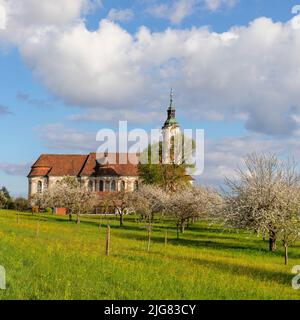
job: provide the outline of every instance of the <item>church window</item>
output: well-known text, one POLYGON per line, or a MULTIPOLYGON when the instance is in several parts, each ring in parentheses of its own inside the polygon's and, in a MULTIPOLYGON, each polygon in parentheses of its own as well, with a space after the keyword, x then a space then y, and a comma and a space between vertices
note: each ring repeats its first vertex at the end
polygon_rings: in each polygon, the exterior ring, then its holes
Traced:
POLYGON ((94 188, 93 187, 93 181, 89 181, 88 186, 88 190, 89 192, 93 192, 94 188))
POLYGON ((121 191, 124 192, 126 188, 126 184, 125 181, 122 181, 121 184, 121 191))
POLYGON ((135 181, 134 186, 134 191, 138 191, 139 187, 139 182, 137 181, 135 181))
POLYGON ((99 190, 100 192, 104 192, 104 181, 102 180, 100 180, 99 185, 99 190))
POLYGON ((43 189, 43 185, 42 181, 38 181, 37 188, 37 193, 42 193, 43 189))
POLYGON ((116 190, 116 182, 114 179, 111 183, 111 192, 115 192, 116 190))

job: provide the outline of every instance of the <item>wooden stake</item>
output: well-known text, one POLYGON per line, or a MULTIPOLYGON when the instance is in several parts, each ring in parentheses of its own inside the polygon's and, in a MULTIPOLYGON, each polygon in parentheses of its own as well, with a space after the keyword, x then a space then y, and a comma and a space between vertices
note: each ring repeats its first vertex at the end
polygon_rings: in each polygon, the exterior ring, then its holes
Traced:
POLYGON ((168 242, 168 231, 166 231, 165 236, 165 248, 167 246, 168 242))
POLYGON ((109 256, 110 254, 110 244, 111 234, 111 230, 110 226, 107 226, 107 230, 106 241, 106 256, 109 256))
POLYGON ((148 244, 147 248, 148 254, 150 252, 151 248, 151 228, 152 227, 148 226, 148 244))
POLYGON ((37 224, 36 237, 39 237, 40 229, 40 221, 39 218, 37 224))

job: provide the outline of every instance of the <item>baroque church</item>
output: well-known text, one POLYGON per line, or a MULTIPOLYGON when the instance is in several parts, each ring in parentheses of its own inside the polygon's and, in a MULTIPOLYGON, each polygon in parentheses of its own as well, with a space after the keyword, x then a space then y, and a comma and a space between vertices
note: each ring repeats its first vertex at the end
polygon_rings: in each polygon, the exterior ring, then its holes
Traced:
MULTIPOLYGON (((29 199, 31 199, 34 195, 54 186, 56 182, 67 176, 76 177, 90 192, 108 193, 121 191, 132 192, 138 189, 140 182, 138 171, 138 166, 131 163, 138 163, 138 154, 122 154, 118 153, 112 157, 105 154, 103 159, 97 159, 96 153, 91 153, 87 155, 42 154, 33 165, 28 176, 29 192, 29 199), (110 158, 117 160, 112 164, 108 163, 110 158), (128 160, 130 155, 130 161, 125 161, 128 164, 124 164, 124 156, 128 160), (132 161, 133 157, 136 157, 136 161, 132 161)), ((176 118, 176 111, 173 105, 173 92, 171 92, 169 107, 167 111, 167 119, 162 129, 162 134, 164 142, 171 148, 171 140, 175 135, 180 134, 181 130, 176 118)), ((171 161, 169 153, 165 153, 164 158, 164 163, 170 163, 171 161)))

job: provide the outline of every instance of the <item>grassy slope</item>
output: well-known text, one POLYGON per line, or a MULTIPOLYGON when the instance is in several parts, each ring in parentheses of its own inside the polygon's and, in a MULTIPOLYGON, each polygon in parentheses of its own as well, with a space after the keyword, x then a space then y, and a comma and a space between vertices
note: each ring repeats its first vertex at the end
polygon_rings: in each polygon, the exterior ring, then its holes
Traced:
MULTIPOLYGON (((81 227, 69 222, 63 217, 48 216, 41 219, 39 236, 37 238, 37 217, 27 214, 20 214, 20 220, 18 225, 15 212, 0 211, 0 264, 6 267, 8 290, 0 292, 0 299, 300 299, 300 291, 296 291, 291 288, 291 267, 300 263, 300 247, 291 250, 290 267, 284 267, 282 253, 271 254, 267 252, 267 244, 260 239, 248 234, 240 234, 225 232, 220 228, 203 224, 197 224, 183 236, 182 240, 177 241, 175 230, 171 224, 156 225, 153 236, 152 252, 147 254, 146 231, 144 225, 135 222, 133 218, 126 218, 124 228, 120 229, 116 220, 112 218, 110 222, 112 229, 112 253, 110 257, 105 257, 105 227, 99 232, 99 217, 82 219, 81 227), (165 230, 168 226, 170 240, 166 249, 164 243, 165 230)), ((103 218, 101 222, 104 226, 108 221, 103 218)))

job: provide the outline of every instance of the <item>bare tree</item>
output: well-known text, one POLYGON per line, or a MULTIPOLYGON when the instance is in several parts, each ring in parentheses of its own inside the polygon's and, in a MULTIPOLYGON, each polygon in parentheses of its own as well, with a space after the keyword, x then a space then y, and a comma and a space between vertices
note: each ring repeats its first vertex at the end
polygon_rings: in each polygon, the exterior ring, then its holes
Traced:
POLYGON ((293 229, 293 234, 295 225, 293 221, 298 214, 297 207, 295 199, 298 199, 297 193, 299 182, 299 176, 297 172, 295 163, 288 161, 284 162, 279 160, 276 155, 260 154, 255 153, 245 157, 244 166, 236 170, 237 178, 233 180, 227 179, 225 181, 227 189, 224 193, 224 200, 225 204, 223 212, 226 223, 237 228, 253 230, 257 233, 265 234, 269 234, 269 251, 276 251, 276 241, 284 234, 291 233, 287 231, 293 229), (294 200, 290 197, 293 193, 294 200))

